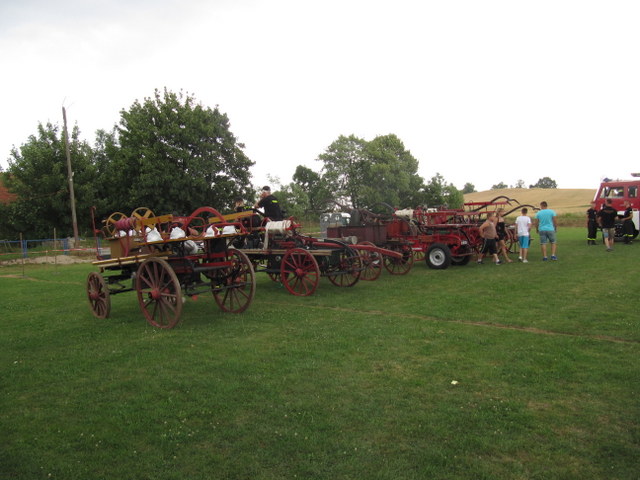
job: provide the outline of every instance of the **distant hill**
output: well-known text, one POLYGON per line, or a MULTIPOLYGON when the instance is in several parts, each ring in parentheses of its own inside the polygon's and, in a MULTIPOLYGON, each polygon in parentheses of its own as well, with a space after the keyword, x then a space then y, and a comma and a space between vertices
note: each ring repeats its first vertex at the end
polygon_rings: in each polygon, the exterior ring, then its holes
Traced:
MULTIPOLYGON (((572 213, 584 213, 588 208, 596 193, 596 189, 543 189, 539 188, 527 189, 508 188, 504 189, 491 190, 480 192, 476 192, 464 195, 464 202, 474 202, 489 201, 499 196, 505 196, 522 204, 529 204, 538 207, 541 201, 546 201, 551 209, 555 210, 557 214, 572 213)), ((515 202, 511 202, 513 207, 519 204, 515 202)))

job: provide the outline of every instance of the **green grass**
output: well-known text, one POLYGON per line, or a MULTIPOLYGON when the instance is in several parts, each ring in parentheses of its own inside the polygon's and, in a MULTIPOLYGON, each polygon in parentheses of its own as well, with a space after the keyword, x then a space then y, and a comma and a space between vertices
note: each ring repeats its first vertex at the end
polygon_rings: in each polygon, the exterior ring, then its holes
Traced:
POLYGON ((352 288, 338 289, 324 279, 314 297, 295 298, 265 276, 259 276, 255 301, 243 315, 222 314, 209 296, 186 302, 180 328, 164 332, 146 326, 133 292, 112 297, 112 318, 96 321, 86 306, 84 280, 92 265, 32 266, 0 268, 1 425, 0 478, 119 479, 256 479, 304 478, 323 479, 638 479, 640 451, 638 358, 640 343, 637 265, 640 245, 617 246, 613 253, 585 245, 583 229, 560 229, 558 262, 541 262, 537 243, 532 247, 529 264, 469 265, 436 272, 418 263, 407 276, 393 277, 385 273, 377 282, 361 282, 352 288))

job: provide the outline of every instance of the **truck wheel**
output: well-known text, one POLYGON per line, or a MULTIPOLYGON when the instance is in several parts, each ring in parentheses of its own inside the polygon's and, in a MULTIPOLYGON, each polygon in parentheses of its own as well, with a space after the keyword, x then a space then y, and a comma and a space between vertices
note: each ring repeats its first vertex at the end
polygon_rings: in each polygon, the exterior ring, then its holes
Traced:
POLYGON ((446 245, 438 243, 434 243, 428 247, 426 254, 426 262, 429 268, 434 269, 446 269, 451 263, 451 254, 450 250, 446 245))

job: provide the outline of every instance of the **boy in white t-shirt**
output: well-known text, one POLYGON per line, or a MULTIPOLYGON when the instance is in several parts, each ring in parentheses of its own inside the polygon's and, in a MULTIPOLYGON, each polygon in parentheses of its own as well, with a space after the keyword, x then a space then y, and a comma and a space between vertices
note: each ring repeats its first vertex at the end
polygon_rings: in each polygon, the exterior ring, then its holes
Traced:
POLYGON ((527 208, 522 208, 521 215, 517 217, 516 222, 516 226, 518 239, 520 247, 520 251, 519 260, 524 263, 528 263, 527 259, 530 240, 530 231, 532 223, 530 218, 531 217, 527 216, 528 210, 527 208))

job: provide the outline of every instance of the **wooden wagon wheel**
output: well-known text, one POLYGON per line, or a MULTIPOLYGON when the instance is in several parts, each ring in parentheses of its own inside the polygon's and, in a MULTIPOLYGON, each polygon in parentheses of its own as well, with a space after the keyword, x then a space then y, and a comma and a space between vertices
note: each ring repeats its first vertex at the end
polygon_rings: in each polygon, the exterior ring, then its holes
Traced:
POLYGON ((227 260, 232 262, 228 268, 223 269, 216 275, 216 279, 212 281, 211 288, 215 300, 221 310, 232 313, 240 313, 247 309, 252 302, 255 294, 256 285, 255 274, 252 264, 246 254, 236 249, 231 249, 227 251, 227 260))
POLYGON ((102 275, 92 271, 87 278, 87 294, 91 311, 95 317, 102 319, 109 317, 111 307, 110 296, 110 292, 102 275))
POLYGON ((142 233, 142 224, 141 220, 151 218, 155 216, 152 210, 146 207, 137 207, 132 213, 130 217, 134 219, 135 225, 135 230, 142 233))
POLYGON ((508 227, 507 232, 507 236, 505 240, 505 244, 507 249, 509 253, 518 253, 519 247, 519 243, 516 230, 508 227))
POLYGON ((360 278, 362 271, 362 261, 356 249, 347 246, 336 251, 338 262, 333 262, 334 258, 332 253, 332 263, 328 271, 325 273, 330 282, 339 287, 350 287, 356 284, 360 278))
POLYGON ((114 237, 117 231, 116 224, 119 220, 128 218, 124 213, 120 212, 114 212, 109 216, 105 222, 104 228, 107 237, 114 237))
POLYGON ((139 266, 136 277, 136 288, 140 307, 148 323, 155 327, 167 329, 173 328, 179 322, 183 304, 182 289, 175 273, 168 263, 162 259, 152 257, 147 259, 139 266))
MULTIPOLYGON (((374 281, 379 277, 382 271, 382 265, 383 261, 380 252, 358 249, 358 252, 361 258, 363 269, 360 276, 360 279, 366 281, 374 281)), ((357 250, 358 245, 362 245, 375 246, 372 242, 364 241, 358 243, 355 247, 357 250)))
POLYGON ((414 258, 412 248, 408 245, 396 245, 388 247, 390 249, 402 253, 402 258, 399 259, 387 256, 384 257, 384 267, 391 275, 403 275, 408 273, 411 269, 414 262, 414 258))
POLYGON ((312 254, 305 250, 300 248, 294 248, 286 252, 282 258, 281 265, 280 279, 285 288, 292 294, 298 296, 309 296, 315 292, 319 283, 320 271, 317 261, 312 254))
POLYGON ((482 248, 483 244, 483 239, 480 234, 479 228, 478 226, 474 226, 467 229, 466 233, 469 240, 469 244, 472 249, 475 253, 479 253, 482 248))

